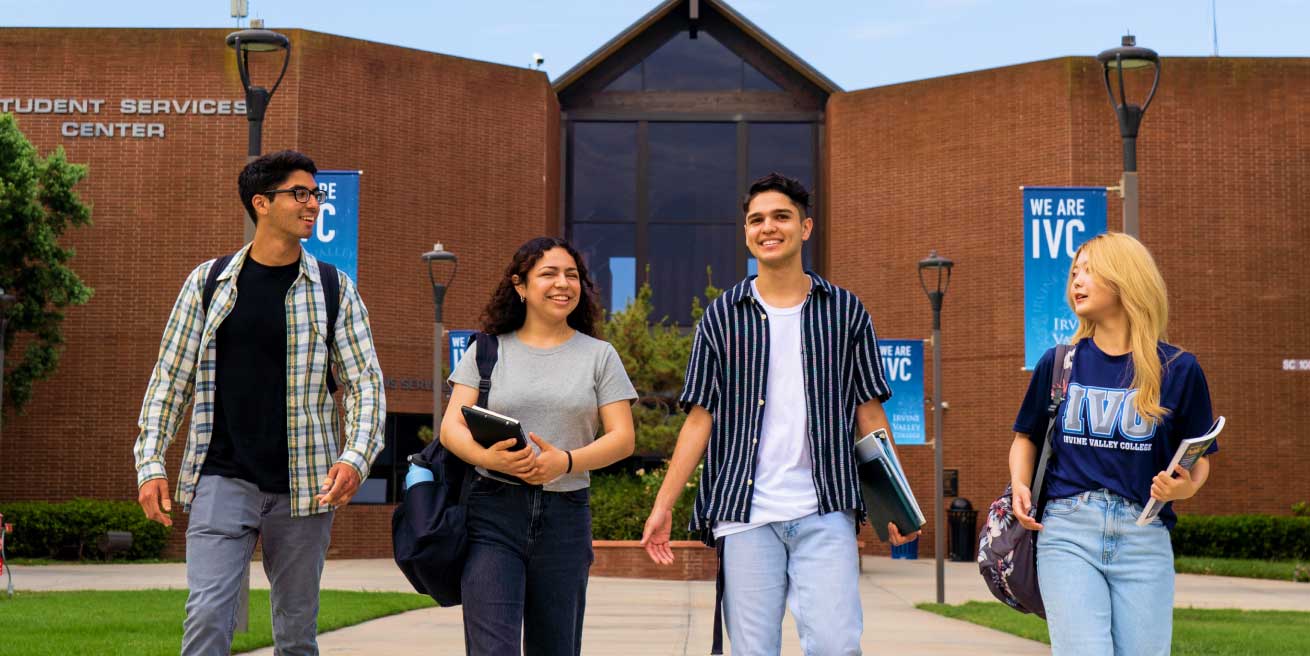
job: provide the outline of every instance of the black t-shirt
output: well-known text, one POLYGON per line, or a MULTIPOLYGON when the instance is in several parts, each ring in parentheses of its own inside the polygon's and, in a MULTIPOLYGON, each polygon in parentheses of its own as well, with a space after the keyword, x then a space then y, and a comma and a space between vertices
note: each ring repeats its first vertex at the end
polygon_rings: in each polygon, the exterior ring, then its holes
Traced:
POLYGON ((242 479, 255 484, 262 491, 270 493, 289 493, 288 451, 286 412, 286 362, 287 358, 286 295, 300 271, 300 261, 284 266, 264 266, 248 256, 237 278, 236 304, 216 331, 216 388, 212 437, 201 473, 242 479))

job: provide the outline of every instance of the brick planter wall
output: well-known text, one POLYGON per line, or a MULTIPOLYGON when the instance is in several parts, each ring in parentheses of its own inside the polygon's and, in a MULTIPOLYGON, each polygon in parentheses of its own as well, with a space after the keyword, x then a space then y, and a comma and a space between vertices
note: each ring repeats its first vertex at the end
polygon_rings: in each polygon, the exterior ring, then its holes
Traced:
POLYGON ((592 576, 598 576, 671 580, 715 580, 717 567, 715 550, 698 541, 671 541, 675 559, 672 565, 660 565, 653 562, 637 540, 610 541, 606 540, 593 541, 595 559, 590 572, 592 576))

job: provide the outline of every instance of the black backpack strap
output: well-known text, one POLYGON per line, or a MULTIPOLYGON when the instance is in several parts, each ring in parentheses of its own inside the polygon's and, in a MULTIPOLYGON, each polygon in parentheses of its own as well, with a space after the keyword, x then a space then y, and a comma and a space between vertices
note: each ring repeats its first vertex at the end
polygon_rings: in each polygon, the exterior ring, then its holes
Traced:
POLYGON ((329 394, 335 394, 337 387, 336 379, 332 371, 330 354, 335 344, 335 325, 339 316, 340 294, 340 283, 336 267, 319 258, 317 261, 320 278, 320 284, 323 292, 327 315, 325 339, 329 354, 329 365, 327 375, 327 383, 329 394))
POLYGON ((1058 408, 1064 400, 1071 375, 1072 363, 1075 347, 1066 343, 1056 346, 1051 378, 1047 412, 1048 422, 1033 480, 1031 490, 1034 506, 1041 497, 1044 478, 1052 449, 1052 439, 1058 423, 1058 408))
POLYGON ((723 655, 723 600, 725 584, 724 561, 724 538, 714 540, 718 564, 716 578, 715 601, 711 655, 723 655))
POLYGON ((487 408, 491 386, 491 376, 498 358, 498 337, 479 332, 474 334, 474 338, 476 346, 476 361, 480 379, 478 388, 479 392, 478 403, 480 407, 487 408))
POLYGON ((202 294, 202 313, 207 314, 210 305, 214 294, 219 276, 226 268, 234 256, 233 254, 227 254, 216 259, 207 274, 202 294))

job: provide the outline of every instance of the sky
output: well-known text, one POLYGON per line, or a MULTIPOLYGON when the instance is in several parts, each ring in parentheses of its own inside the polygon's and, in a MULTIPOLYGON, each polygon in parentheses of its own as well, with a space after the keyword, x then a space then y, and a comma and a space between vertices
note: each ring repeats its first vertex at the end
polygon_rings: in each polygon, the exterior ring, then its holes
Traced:
MULTIPOLYGON (((1165 57, 1214 55, 1216 23, 1219 56, 1248 57, 1310 57, 1310 0, 901 0, 728 0, 728 4, 847 91, 1070 55, 1090 55, 1117 46, 1126 31, 1136 35, 1140 46, 1152 48, 1165 57)), ((530 67, 535 52, 544 56, 543 70, 554 80, 656 6, 660 0, 572 0, 552 2, 508 0, 409 2, 378 0, 249 0, 249 16, 265 20, 267 28, 301 28, 514 66, 530 67)), ((83 27, 236 27, 229 0, 43 0, 0 0, 0 26, 83 27)))

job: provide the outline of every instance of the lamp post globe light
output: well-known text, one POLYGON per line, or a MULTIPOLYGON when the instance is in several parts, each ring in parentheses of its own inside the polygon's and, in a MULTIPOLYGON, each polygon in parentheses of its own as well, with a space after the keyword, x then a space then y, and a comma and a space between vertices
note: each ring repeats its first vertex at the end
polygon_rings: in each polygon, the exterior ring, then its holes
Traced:
POLYGON ((434 439, 438 438, 444 400, 444 380, 442 376, 444 351, 443 347, 444 327, 443 310, 445 294, 456 276, 458 264, 456 255, 444 249, 441 243, 434 245, 433 250, 423 253, 421 259, 427 263, 429 280, 432 287, 434 306, 434 355, 432 387, 433 391, 433 431, 434 439), (450 262, 450 272, 443 282, 439 282, 437 274, 438 268, 444 268, 443 262, 450 262))
POLYGON ((942 425, 943 421, 941 344, 941 314, 942 302, 950 282, 954 262, 941 256, 933 249, 928 257, 917 264, 921 286, 930 300, 933 313, 933 398, 935 435, 934 442, 934 545, 936 576, 936 600, 938 604, 944 603, 944 570, 943 521, 944 505, 942 425))
MULTIPOLYGON (((273 95, 280 85, 288 68, 290 58, 289 37, 273 31, 262 29, 246 29, 229 34, 226 38, 226 44, 235 50, 237 69, 245 91, 247 120, 249 124, 248 139, 248 162, 260 156, 262 147, 262 125, 265 113, 273 95), (249 56, 251 52, 274 52, 283 51, 283 61, 280 74, 271 89, 250 83, 249 56)), ((245 225, 245 241, 253 240, 254 224, 248 220, 245 225)))
POLYGON ((1160 77, 1161 66, 1158 54, 1153 50, 1137 46, 1135 36, 1127 35, 1122 38, 1122 46, 1098 53, 1097 59, 1101 64, 1106 90, 1118 118, 1123 145, 1123 177, 1120 183, 1120 193, 1123 200, 1123 231, 1135 237, 1139 236, 1139 208, 1136 151, 1136 141, 1142 119, 1158 88, 1160 77), (1150 90, 1144 102, 1140 105, 1128 101, 1124 81, 1124 71, 1138 69, 1152 67, 1154 75, 1150 90), (1112 74, 1117 78, 1119 95, 1116 99, 1111 81, 1112 74))

